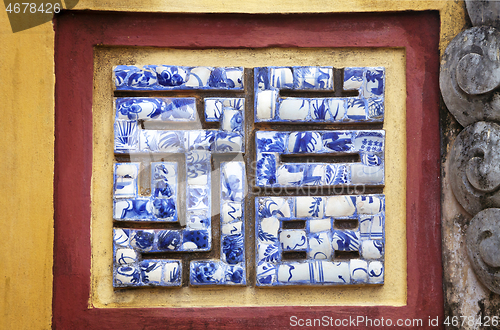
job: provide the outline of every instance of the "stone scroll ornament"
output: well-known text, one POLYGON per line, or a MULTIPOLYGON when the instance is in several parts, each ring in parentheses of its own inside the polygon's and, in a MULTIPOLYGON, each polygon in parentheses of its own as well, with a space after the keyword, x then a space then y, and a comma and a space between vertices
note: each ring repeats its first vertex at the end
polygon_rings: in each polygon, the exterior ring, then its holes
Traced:
POLYGON ((466 0, 467 11, 472 22, 473 26, 480 26, 485 25, 492 26, 498 28, 500 27, 500 1, 478 0, 466 0))
POLYGON ((454 38, 446 50, 441 63, 440 88, 447 107, 461 125, 465 127, 456 138, 450 154, 450 163, 451 185, 454 195, 467 212, 474 216, 468 228, 466 241, 467 252, 473 268, 480 281, 493 292, 500 294, 500 275, 498 271, 500 266, 500 224, 500 156, 499 152, 500 126, 490 121, 499 121, 500 117, 500 32, 494 28, 500 27, 500 2, 479 0, 475 1, 467 0, 465 4, 474 27, 462 32, 454 38))
POLYGON ((467 235, 466 239, 467 247, 467 252, 473 266, 476 274, 485 286, 495 293, 500 294, 500 254, 498 253, 500 250, 500 209, 494 208, 481 211, 473 218, 470 225, 467 230, 467 235))
POLYGON ((493 27, 481 26, 463 31, 454 38, 447 48, 441 62, 440 81, 440 87, 444 101, 447 107, 457 120, 464 127, 478 121, 500 121, 500 92, 498 88, 500 84, 500 54, 498 50, 500 46, 500 32, 493 27))
POLYGON ((465 128, 457 137, 452 148, 450 155, 450 160, 451 186, 456 198, 468 213, 474 215, 486 208, 495 207, 500 207, 500 126, 494 123, 488 122, 478 122, 465 128))

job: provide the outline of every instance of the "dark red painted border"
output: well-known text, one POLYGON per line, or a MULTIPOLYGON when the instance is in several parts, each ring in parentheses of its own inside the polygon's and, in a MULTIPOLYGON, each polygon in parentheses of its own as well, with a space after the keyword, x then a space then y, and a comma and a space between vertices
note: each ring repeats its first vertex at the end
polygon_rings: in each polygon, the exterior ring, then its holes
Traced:
POLYGON ((385 14, 247 15, 183 15, 67 12, 55 17, 56 120, 54 200, 55 204, 53 327, 57 329, 114 329, 261 328, 289 328, 291 315, 307 318, 363 316, 388 319, 421 318, 426 326, 429 316, 443 318, 440 217, 440 166, 438 68, 439 16, 437 12, 398 13, 385 14), (404 307, 292 307, 276 307, 113 309, 88 308, 91 259, 90 234, 90 186, 92 170, 92 129, 93 49, 95 45, 174 47, 193 49, 199 48, 318 47, 402 47, 406 49, 407 71, 407 144, 408 148, 407 211, 408 277, 408 304, 404 307))

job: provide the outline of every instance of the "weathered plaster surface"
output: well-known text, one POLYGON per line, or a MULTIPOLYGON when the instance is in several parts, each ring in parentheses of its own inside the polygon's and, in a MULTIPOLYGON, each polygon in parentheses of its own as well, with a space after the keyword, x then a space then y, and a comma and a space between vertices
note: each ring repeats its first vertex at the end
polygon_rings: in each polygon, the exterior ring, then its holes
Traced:
POLYGON ((54 76, 53 61, 54 37, 51 24, 47 24, 13 35, 3 7, 0 16, 0 71, 2 75, 0 79, 0 111, 3 121, 1 130, 0 145, 2 159, 0 163, 0 231, 1 235, 0 244, 0 329, 49 329, 51 320, 52 277, 53 213, 52 199, 53 195, 54 93, 54 76))

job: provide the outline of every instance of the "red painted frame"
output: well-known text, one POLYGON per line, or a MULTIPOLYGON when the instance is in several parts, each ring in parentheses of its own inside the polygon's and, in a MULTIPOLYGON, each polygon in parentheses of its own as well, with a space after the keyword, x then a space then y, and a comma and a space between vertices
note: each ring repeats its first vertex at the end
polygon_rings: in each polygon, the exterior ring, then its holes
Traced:
POLYGON ((290 327, 290 316, 294 315, 301 319, 326 317, 343 318, 365 316, 375 319, 421 319, 426 327, 429 316, 443 318, 440 215, 440 155, 438 75, 439 67, 439 13, 428 12, 370 14, 244 15, 183 15, 124 13, 64 12, 55 18, 55 71, 56 75, 55 144, 55 174, 54 189, 55 211, 53 321, 54 329, 182 329, 203 328, 232 329, 236 327, 277 329, 290 327), (301 307, 161 308, 108 309, 89 308, 91 255, 90 236, 90 187, 92 171, 92 127, 93 49, 94 45, 172 47, 190 49, 207 48, 312 47, 402 47, 406 49, 407 71, 407 242, 408 276, 407 307, 374 306, 350 307, 335 306, 301 307))

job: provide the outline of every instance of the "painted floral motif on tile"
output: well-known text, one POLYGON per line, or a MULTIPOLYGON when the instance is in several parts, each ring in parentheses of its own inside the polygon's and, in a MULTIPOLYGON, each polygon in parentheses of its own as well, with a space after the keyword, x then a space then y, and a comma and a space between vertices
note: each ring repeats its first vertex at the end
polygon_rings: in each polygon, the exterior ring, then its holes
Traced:
POLYGON ((296 122, 338 123, 345 122, 382 122, 384 117, 385 68, 381 67, 344 68, 343 91, 358 91, 358 97, 285 97, 280 94, 282 90, 305 91, 333 91, 333 67, 259 67, 254 69, 254 82, 255 96, 254 105, 256 122, 266 121, 291 123, 296 122))
POLYGON ((385 200, 384 195, 337 195, 332 196, 270 197, 259 197, 255 198, 256 216, 256 254, 257 286, 306 285, 335 285, 384 284, 385 200), (283 260, 283 254, 291 251, 306 251, 306 258, 301 260, 283 260), (284 229, 287 223, 299 220, 305 221, 305 229, 284 229), (346 259, 336 254, 350 252, 359 253, 357 257, 346 259), (342 224, 355 221, 356 225, 348 229, 342 224))

